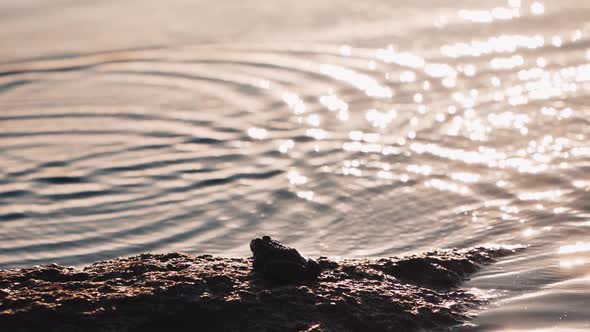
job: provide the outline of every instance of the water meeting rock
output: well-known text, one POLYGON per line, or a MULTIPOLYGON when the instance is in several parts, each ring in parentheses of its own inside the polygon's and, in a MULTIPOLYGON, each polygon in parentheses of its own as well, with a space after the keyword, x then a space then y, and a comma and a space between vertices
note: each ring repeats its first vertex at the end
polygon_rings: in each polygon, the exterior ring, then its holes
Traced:
POLYGON ((3 331, 293 331, 411 331, 439 329, 462 324, 468 319, 467 310, 482 303, 477 297, 457 287, 462 280, 481 266, 512 251, 501 249, 441 250, 421 255, 400 258, 331 260, 322 256, 315 263, 321 272, 293 254, 264 256, 257 262, 259 248, 255 241, 255 258, 224 258, 207 255, 195 256, 180 253, 150 254, 99 262, 82 269, 53 265, 0 271, 0 325, 3 331), (279 272, 281 283, 267 283, 267 275, 251 269, 253 262, 256 269, 268 272, 285 264, 290 267, 279 272), (282 276, 285 271, 296 273, 296 278, 282 276))

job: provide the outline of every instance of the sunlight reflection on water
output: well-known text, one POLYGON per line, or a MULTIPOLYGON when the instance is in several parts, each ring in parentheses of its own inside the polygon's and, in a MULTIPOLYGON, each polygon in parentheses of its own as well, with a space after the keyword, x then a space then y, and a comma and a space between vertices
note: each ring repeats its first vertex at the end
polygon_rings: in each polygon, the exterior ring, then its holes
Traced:
MULTIPOLYGON (((579 2, 550 2, 512 0, 487 3, 460 2, 436 10, 424 4, 400 2, 391 8, 381 1, 383 17, 356 18, 364 3, 331 6, 325 12, 313 10, 318 3, 282 11, 279 5, 272 14, 288 23, 247 23, 243 41, 221 43, 233 34, 206 44, 165 43, 177 46, 107 51, 121 47, 100 48, 104 40, 87 38, 86 52, 35 58, 38 53, 0 64, 0 216, 0 266, 21 266, 55 261, 77 265, 133 253, 172 250, 229 255, 248 255, 247 240, 260 232, 276 236, 310 255, 369 256, 398 255, 441 247, 468 247, 493 243, 506 246, 527 246, 526 250, 483 271, 466 286, 495 300, 475 321, 485 329, 503 331, 557 328, 587 330, 590 311, 579 305, 590 298, 587 285, 590 180, 588 172, 590 154, 587 97, 590 86, 590 56, 587 20, 590 8, 579 2), (353 7, 338 25, 325 19, 353 7), (291 21, 291 13, 300 10, 308 20, 291 21), (272 40, 272 31, 297 27, 272 40)), ((181 11, 172 16, 184 32, 203 30, 181 25, 181 11)), ((230 25, 218 23, 208 30, 218 34, 230 25)), ((233 16, 236 25, 251 13, 233 16)), ((6 31, 20 23, 3 23, 6 31)), ((47 19, 68 19, 53 13, 47 19)), ((129 29, 119 29, 121 39, 129 29)), ((22 46, 8 47, 21 53, 22 46)), ((76 28, 59 33, 77 33, 76 28)))

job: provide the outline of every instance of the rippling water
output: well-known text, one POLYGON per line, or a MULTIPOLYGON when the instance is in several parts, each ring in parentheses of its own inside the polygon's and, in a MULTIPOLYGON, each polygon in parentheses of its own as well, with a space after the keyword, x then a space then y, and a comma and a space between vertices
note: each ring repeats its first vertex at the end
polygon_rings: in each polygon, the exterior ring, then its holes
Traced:
POLYGON ((577 1, 543 2, 521 1, 397 3, 376 0, 357 5, 339 1, 266 4, 261 1, 239 6, 231 2, 214 6, 206 2, 177 0, 160 9, 155 1, 138 4, 131 1, 70 4, 66 1, 11 1, 1 3, 0 86, 0 267, 12 267, 54 262, 77 265, 151 250, 247 256, 249 239, 262 233, 273 235, 309 254, 353 257, 397 255, 442 247, 467 247, 488 244, 528 246, 526 250, 483 271, 465 286, 493 300, 474 321, 484 330, 590 330, 590 139, 590 98, 590 5, 577 1))

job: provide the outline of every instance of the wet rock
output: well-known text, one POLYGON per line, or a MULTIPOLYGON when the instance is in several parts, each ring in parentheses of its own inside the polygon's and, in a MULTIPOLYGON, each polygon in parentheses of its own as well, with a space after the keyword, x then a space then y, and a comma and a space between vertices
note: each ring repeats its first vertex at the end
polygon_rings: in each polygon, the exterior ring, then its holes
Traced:
POLYGON ((402 259, 396 258, 380 259, 377 264, 372 265, 374 268, 409 283, 436 288, 443 288, 456 287, 470 274, 477 271, 480 265, 492 262, 499 255, 506 255, 512 252, 506 249, 497 249, 491 252, 483 248, 477 248, 462 255, 457 257, 453 251, 438 250, 421 255, 409 256, 402 259))
MULTIPOLYGON (((510 251, 479 248, 465 251, 445 250, 404 258, 331 260, 322 256, 317 262, 323 271, 311 282, 298 280, 294 283, 272 284, 257 282, 260 272, 252 272, 253 259, 222 258, 210 256, 194 256, 177 253, 160 255, 150 254, 99 262, 80 270, 54 265, 0 271, 0 326, 2 331, 284 331, 407 331, 436 330, 461 324, 468 319, 467 310, 482 303, 475 296, 457 288, 458 283, 481 266, 510 251)), ((292 269, 296 271, 308 266, 288 249, 280 257, 298 266, 292 269)), ((263 262, 255 264, 256 269, 271 270, 266 260, 274 261, 274 256, 264 256, 263 262)))
POLYGON ((250 248, 253 254, 253 270, 262 274, 268 280, 272 282, 285 283, 294 283, 313 280, 317 279, 321 271, 320 265, 312 259, 301 256, 297 250, 286 246, 268 236, 264 236, 260 238, 253 239, 250 244, 250 248))

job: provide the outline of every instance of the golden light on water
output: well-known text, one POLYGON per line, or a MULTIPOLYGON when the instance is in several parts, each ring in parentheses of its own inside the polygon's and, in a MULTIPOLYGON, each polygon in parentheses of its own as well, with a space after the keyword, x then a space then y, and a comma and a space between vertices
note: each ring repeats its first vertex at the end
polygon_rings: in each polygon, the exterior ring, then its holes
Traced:
MULTIPOLYGON (((127 32, 121 22, 134 26, 145 17, 99 25, 106 38, 81 38, 90 34, 56 4, 54 10, 4 22, 5 61, 0 64, 0 141, 3 151, 0 155, 0 218, 6 218, 0 262, 32 262, 40 257, 90 260, 109 251, 113 241, 124 255, 143 248, 174 250, 195 248, 243 255, 243 240, 254 232, 284 233, 314 254, 372 255, 385 256, 436 248, 473 247, 489 241, 509 246, 522 242, 527 248, 474 278, 478 286, 505 286, 500 298, 540 288, 544 297, 559 279, 587 275, 590 253, 588 241, 590 177, 587 172, 590 159, 588 93, 590 86, 589 8, 585 2, 520 0, 451 3, 409 2, 300 2, 296 4, 249 2, 256 11, 236 10, 240 4, 220 2, 217 6, 228 7, 219 23, 209 19, 216 11, 191 15, 180 25, 184 12, 174 0, 165 4, 175 9, 170 29, 127 32), (35 19, 45 20, 51 42, 42 42, 24 27, 35 19), (56 51, 25 54, 24 49, 40 43, 56 51), (130 41, 148 34, 139 45, 113 43, 127 33, 130 41), (93 237, 89 245, 82 240, 89 234, 93 237)), ((493 326, 526 316, 521 326, 559 316, 551 300, 521 303, 491 306, 493 326)), ((572 288, 554 298, 568 303, 572 288)), ((588 314, 580 305, 570 312, 588 314)), ((104 6, 109 7, 133 1, 121 0, 104 6)), ((89 23, 101 10, 84 17, 89 23)), ((183 10, 195 2, 181 0, 183 10)), ((164 10, 153 21, 168 17, 164 10)))
POLYGON ((368 75, 362 74, 350 69, 332 64, 321 64, 319 67, 319 72, 334 79, 345 82, 366 93, 367 96, 379 98, 391 98, 393 95, 393 91, 388 87, 382 85, 376 80, 368 75))
POLYGON ((522 193, 517 196, 521 200, 527 201, 550 200, 555 200, 564 194, 564 192, 560 190, 548 190, 550 191, 528 192, 522 193))
POLYGON ((310 128, 306 130, 306 135, 313 138, 317 140, 321 140, 325 139, 329 137, 329 134, 325 131, 319 128, 310 128))
POLYGON ((560 246, 558 250, 559 254, 570 254, 577 253, 586 252, 590 251, 590 242, 580 242, 582 241, 572 244, 568 245, 560 246))
POLYGON ((432 173, 432 169, 430 166, 424 165, 409 165, 407 166, 406 167, 406 171, 417 174, 428 176, 432 173))
POLYGON ((426 63, 423 57, 407 52, 397 52, 392 45, 391 45, 386 48, 377 50, 375 56, 379 60, 389 64, 396 64, 405 67, 409 68, 420 69, 424 67, 426 63))
POLYGON ((496 7, 490 10, 461 10, 458 12, 458 16, 463 19, 469 21, 477 23, 490 23, 496 20, 509 20, 520 16, 520 12, 519 8, 496 7))
POLYGON ((301 185, 307 183, 308 179, 304 176, 299 173, 299 172, 295 170, 292 170, 288 172, 287 176, 290 184, 295 185, 301 185))
POLYGON ((287 92, 282 95, 282 97, 284 102, 292 109, 295 114, 300 115, 306 112, 306 108, 305 104, 301 98, 296 94, 291 92, 287 92))
POLYGON ((348 104, 336 95, 332 94, 328 95, 324 95, 319 98, 319 102, 331 112, 337 112, 337 116, 339 120, 344 121, 349 120, 348 104))
POLYGON ((456 173, 451 173, 450 176, 453 180, 460 181, 466 183, 474 183, 478 182, 480 178, 479 174, 463 172, 454 172, 456 173))
POLYGON ((560 268, 566 269, 570 269, 585 265, 587 265, 590 261, 590 260, 583 258, 573 258, 571 259, 560 259, 559 264, 560 268))
POLYGON ((293 140, 289 139, 281 143, 278 148, 279 151, 284 154, 284 153, 288 153, 290 150, 294 148, 295 144, 293 140))
POLYGON ((382 112, 375 109, 371 109, 366 112, 366 120, 371 123, 375 127, 384 129, 388 127, 391 122, 397 117, 397 112, 394 110, 390 110, 386 112, 382 112))
POLYGON ((545 38, 540 35, 526 36, 528 35, 502 35, 498 36, 492 37, 486 40, 475 40, 468 43, 462 42, 441 46, 440 50, 441 54, 452 58, 469 57, 477 57, 497 53, 512 53, 520 49, 534 49, 542 47, 545 45, 545 38))
POLYGON ((263 140, 269 137, 269 134, 267 130, 263 128, 252 127, 250 128, 249 128, 247 132, 250 137, 254 139, 261 140, 263 140))
POLYGON ((426 185, 427 187, 431 187, 443 191, 447 191, 463 195, 467 195, 471 192, 468 187, 453 182, 442 180, 437 179, 427 180, 426 185))
POLYGON ((540 2, 533 2, 530 6, 530 12, 534 15, 540 15, 544 14, 545 10, 545 6, 540 2))
POLYGON ((497 70, 500 69, 510 69, 518 67, 523 65, 524 63, 524 58, 520 55, 515 55, 510 57, 504 58, 500 57, 494 58, 490 61, 490 67, 497 70))

